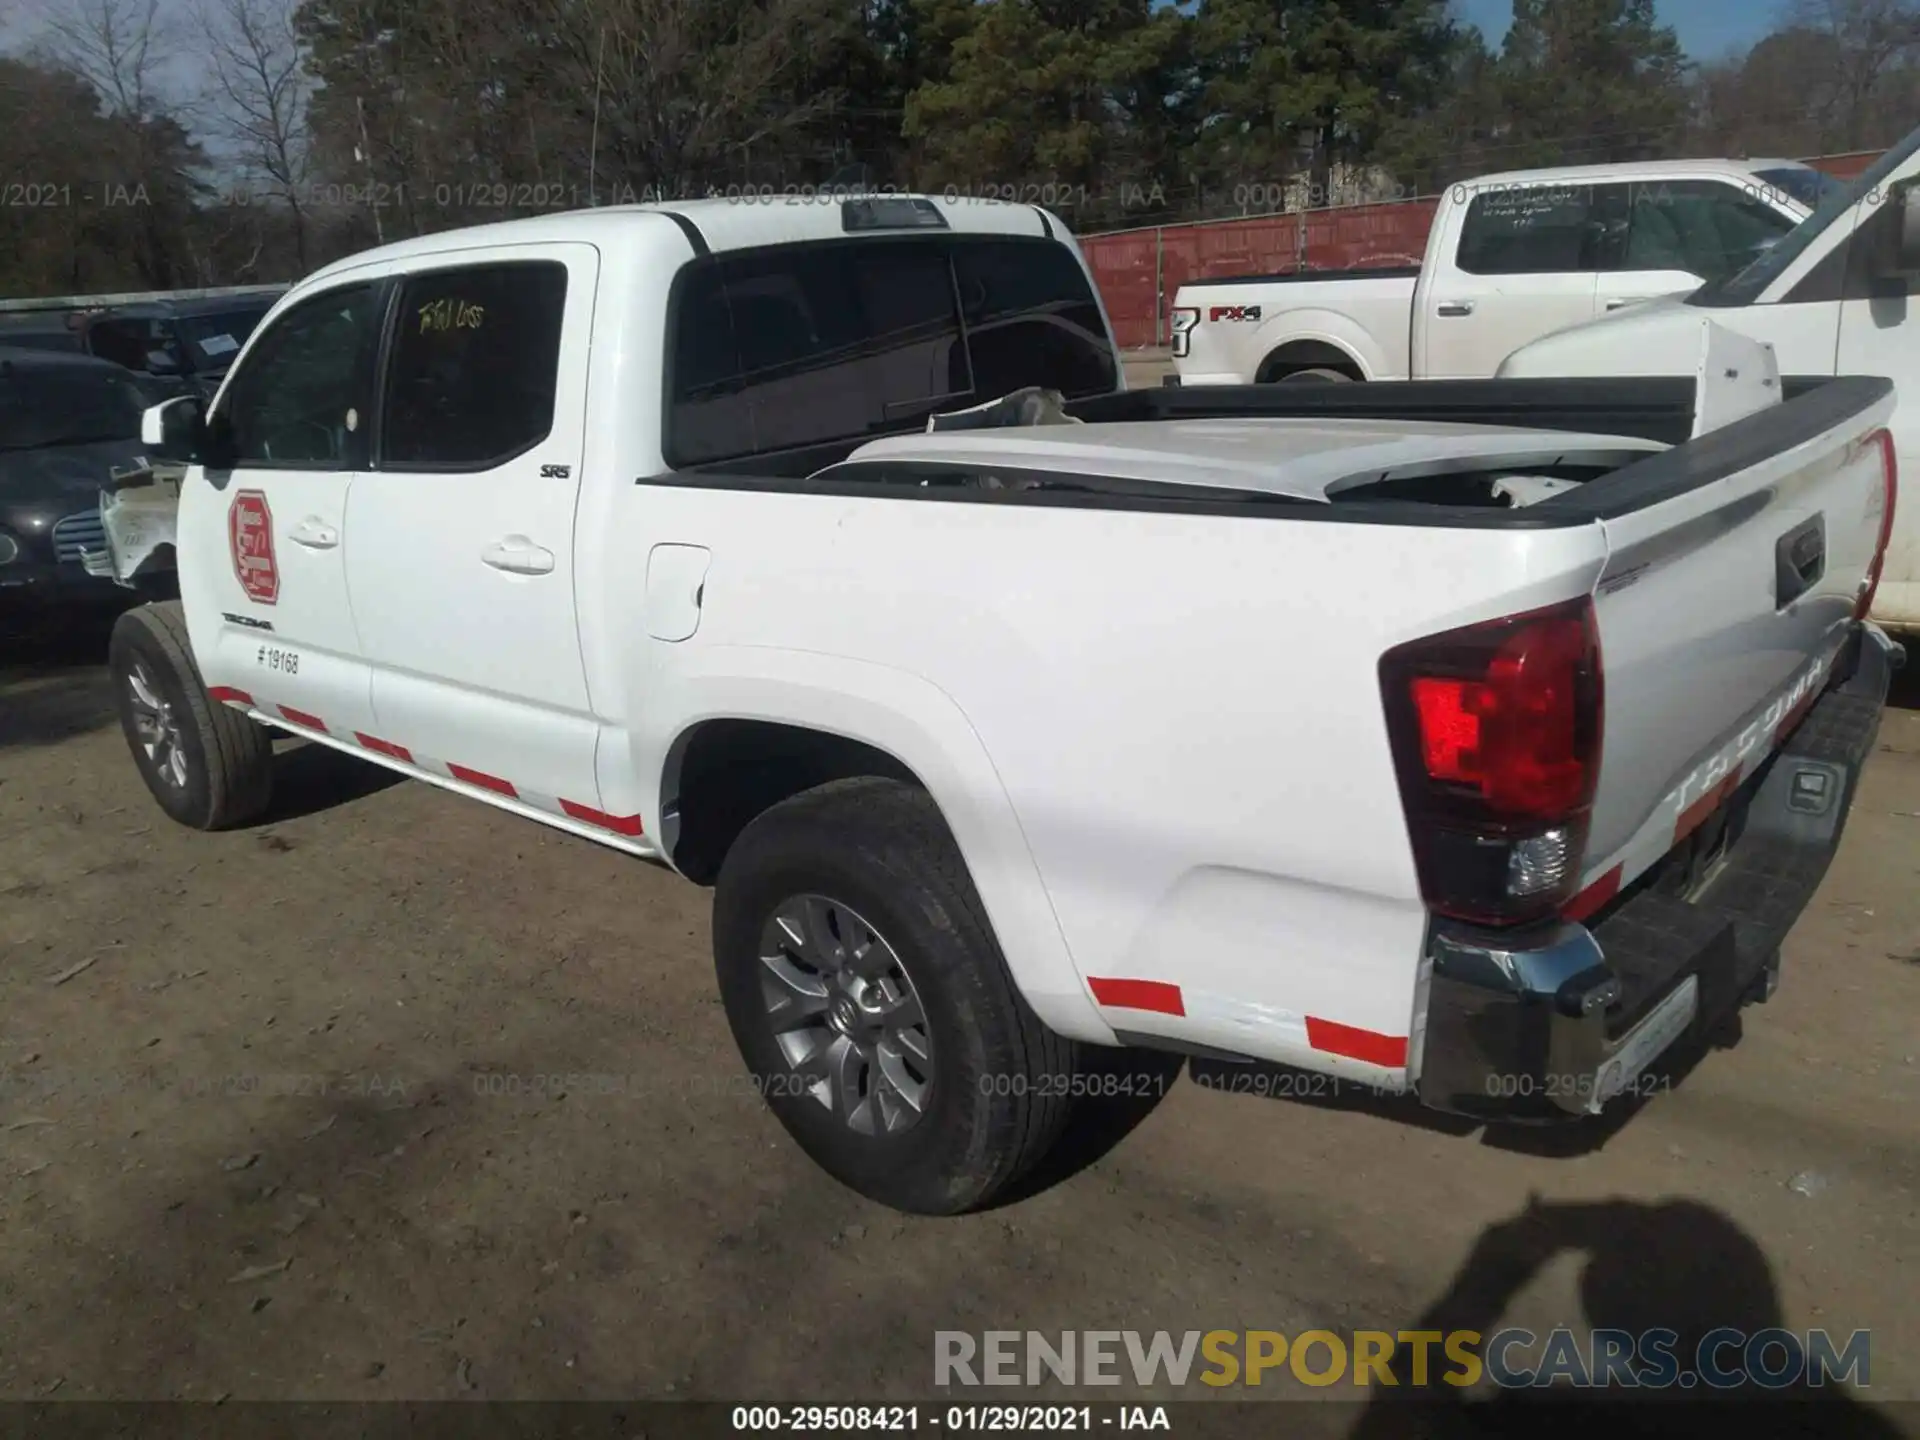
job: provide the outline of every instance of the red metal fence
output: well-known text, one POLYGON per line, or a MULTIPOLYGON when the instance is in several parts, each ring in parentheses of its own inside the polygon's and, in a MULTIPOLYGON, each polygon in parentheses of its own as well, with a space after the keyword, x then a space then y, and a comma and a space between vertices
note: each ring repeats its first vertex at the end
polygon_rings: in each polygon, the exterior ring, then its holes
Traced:
MULTIPOLYGON (((1437 197, 1383 204, 1343 207, 1081 236, 1081 244, 1105 302, 1119 345, 1130 350, 1165 343, 1165 309, 1182 284, 1195 280, 1264 273, 1417 265, 1422 259, 1437 197)), ((1805 162, 1840 178, 1852 178, 1884 152, 1871 151, 1815 158, 1805 162)))
POLYGON ((1119 345, 1126 349, 1162 344, 1160 298, 1170 301, 1181 285, 1193 280, 1252 274, 1378 266, 1418 265, 1438 200, 1426 199, 1119 232, 1085 237, 1080 241, 1107 307, 1119 345))
POLYGON ((1804 162, 1839 179, 1852 179, 1871 166, 1885 151, 1860 151, 1812 158, 1804 162))

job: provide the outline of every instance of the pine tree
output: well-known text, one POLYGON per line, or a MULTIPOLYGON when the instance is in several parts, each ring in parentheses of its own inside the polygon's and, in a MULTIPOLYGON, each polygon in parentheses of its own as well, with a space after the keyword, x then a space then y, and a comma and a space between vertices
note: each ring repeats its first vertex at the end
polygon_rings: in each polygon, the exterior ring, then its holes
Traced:
POLYGON ((1500 57, 1500 91, 1506 126, 1493 140, 1509 167, 1549 163, 1596 163, 1654 158, 1672 154, 1683 136, 1689 103, 1688 66, 1672 28, 1657 23, 1653 0, 1514 0, 1514 17, 1500 57))
POLYGON ((1202 137, 1196 158, 1210 183, 1278 193, 1301 171, 1308 172, 1317 201, 1325 204, 1336 164, 1368 157, 1400 119, 1425 111, 1442 87, 1457 35, 1440 0, 1203 0, 1195 16, 1195 48, 1206 75, 1202 137))

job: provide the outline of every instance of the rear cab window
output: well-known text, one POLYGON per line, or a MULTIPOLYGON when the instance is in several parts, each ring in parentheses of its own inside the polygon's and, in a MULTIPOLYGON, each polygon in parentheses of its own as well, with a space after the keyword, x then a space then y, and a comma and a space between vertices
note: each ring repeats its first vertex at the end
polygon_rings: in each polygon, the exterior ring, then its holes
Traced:
POLYGON ((1046 385, 1072 397, 1110 392, 1118 385, 1117 364, 1086 274, 1066 247, 1045 238, 951 235, 822 242, 716 256, 688 265, 676 280, 670 311, 665 458, 676 467, 738 459, 758 453, 861 439, 917 426, 935 411, 961 408, 1028 385, 1046 385))

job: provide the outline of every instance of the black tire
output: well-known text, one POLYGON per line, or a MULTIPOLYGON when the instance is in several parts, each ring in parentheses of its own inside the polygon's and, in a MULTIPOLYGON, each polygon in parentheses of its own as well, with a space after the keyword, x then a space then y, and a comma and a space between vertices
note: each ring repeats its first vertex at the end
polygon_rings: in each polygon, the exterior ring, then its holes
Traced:
POLYGON ((961 857, 931 798, 913 785, 865 776, 824 785, 773 806, 746 827, 725 858, 715 887, 712 940, 722 1000, 740 1052, 777 1118, 810 1157, 843 1184, 876 1201, 912 1214, 954 1214, 985 1207, 1047 1154, 1067 1121, 1080 1047, 1043 1026, 1016 990, 961 857), (776 1036, 763 992, 762 935, 784 901, 798 895, 823 895, 852 909, 885 939, 918 996, 931 1043, 930 1073, 918 1121, 898 1134, 862 1134, 804 1087, 776 1036))
POLYGON ((122 730, 143 780, 162 809, 177 822, 199 830, 220 830, 250 823, 266 811, 272 796, 272 740, 266 727, 209 697, 191 654, 181 603, 171 600, 127 611, 118 619, 111 634, 108 659, 122 730), (165 706, 172 736, 161 756, 177 748, 183 775, 150 754, 140 728, 136 675, 165 706))
POLYGON ((1291 371, 1278 377, 1274 383, 1352 383, 1354 377, 1347 373, 1333 368, 1316 366, 1291 371))

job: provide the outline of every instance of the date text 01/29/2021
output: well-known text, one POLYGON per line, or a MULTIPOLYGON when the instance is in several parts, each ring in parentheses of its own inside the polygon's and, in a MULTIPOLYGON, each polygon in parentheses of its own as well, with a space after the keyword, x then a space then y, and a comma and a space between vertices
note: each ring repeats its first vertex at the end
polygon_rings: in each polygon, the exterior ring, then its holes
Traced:
POLYGON ((1169 1431, 1173 1428, 1165 1406, 1141 1405, 957 1405, 927 1408, 912 1404, 863 1406, 733 1406, 730 1418, 732 1431, 754 1433, 878 1434, 924 1430, 958 1432, 1091 1432, 1098 1429, 1169 1431))

